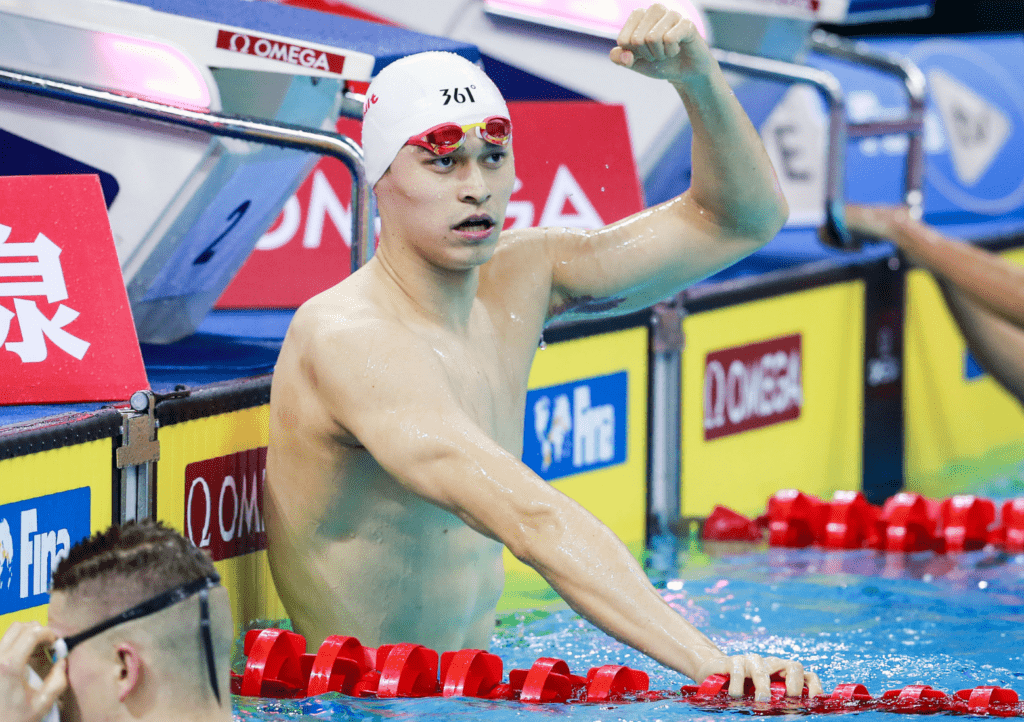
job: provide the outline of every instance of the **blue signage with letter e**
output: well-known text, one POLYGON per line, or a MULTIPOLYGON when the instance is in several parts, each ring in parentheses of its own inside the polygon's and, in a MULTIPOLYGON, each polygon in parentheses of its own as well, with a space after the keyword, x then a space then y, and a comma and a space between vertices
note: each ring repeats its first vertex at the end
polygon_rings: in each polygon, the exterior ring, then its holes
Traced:
POLYGON ((628 376, 626 370, 612 374, 528 391, 524 434, 523 461, 545 480, 552 480, 622 463, 626 461, 628 376))
POLYGON ((90 489, 86 487, 0 506, 0 615, 48 603, 51 576, 59 561, 67 556, 72 545, 91 534, 90 504, 90 489))

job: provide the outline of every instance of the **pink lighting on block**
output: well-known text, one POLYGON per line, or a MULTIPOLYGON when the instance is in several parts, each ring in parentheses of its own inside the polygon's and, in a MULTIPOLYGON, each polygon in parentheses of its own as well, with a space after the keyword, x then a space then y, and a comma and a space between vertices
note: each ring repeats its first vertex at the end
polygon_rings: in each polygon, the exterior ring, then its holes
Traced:
POLYGON ((141 99, 193 110, 209 110, 211 101, 210 93, 203 75, 187 56, 172 47, 151 41, 110 34, 97 35, 98 51, 103 61, 109 82, 117 90, 141 99))
MULTIPOLYGON (((485 6, 495 13, 564 29, 579 31, 614 39, 630 14, 635 9, 644 9, 650 4, 649 0, 485 0, 485 6)), ((703 17, 690 0, 661 0, 662 4, 670 10, 676 10, 692 21, 703 38, 707 39, 707 31, 703 17)))

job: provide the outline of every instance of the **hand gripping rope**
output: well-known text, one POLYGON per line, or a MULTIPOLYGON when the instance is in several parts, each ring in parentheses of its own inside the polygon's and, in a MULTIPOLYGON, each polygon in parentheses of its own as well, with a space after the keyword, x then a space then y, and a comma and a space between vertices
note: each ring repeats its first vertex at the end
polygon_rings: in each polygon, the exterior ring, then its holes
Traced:
POLYGON ((990 545, 1011 554, 1024 553, 1024 497, 1005 501, 997 512, 996 504, 991 500, 971 495, 956 495, 941 501, 927 498, 915 493, 897 493, 881 507, 870 505, 860 492, 836 491, 832 500, 827 502, 796 490, 781 490, 768 499, 767 513, 753 521, 723 506, 716 506, 703 525, 703 539, 711 541, 761 541, 766 527, 769 546, 797 548, 815 545, 829 549, 851 549, 866 548, 894 552, 915 552, 931 550, 941 554, 977 550, 990 545))
POLYGON ((564 659, 540 658, 528 670, 512 669, 503 683, 503 664, 499 656, 473 649, 441 653, 416 644, 385 645, 376 649, 363 647, 355 637, 329 636, 315 654, 306 654, 303 636, 280 629, 249 630, 243 642, 247 659, 243 675, 232 674, 232 692, 241 696, 298 699, 331 692, 366 698, 465 697, 536 704, 619 703, 676 700, 709 709, 743 708, 756 714, 776 714, 798 711, 820 713, 868 710, 922 714, 945 713, 1009 717, 1024 716, 1024 708, 1014 690, 983 685, 948 695, 927 685, 911 685, 873 698, 862 684, 841 684, 829 695, 808 699, 806 686, 801 697, 786 697, 786 682, 776 674, 771 679, 771 701, 755 703, 753 683, 748 679, 742 699, 728 697, 728 675, 710 675, 700 686, 686 685, 677 691, 650 691, 648 674, 624 666, 607 665, 590 669, 584 677, 572 674, 564 659))

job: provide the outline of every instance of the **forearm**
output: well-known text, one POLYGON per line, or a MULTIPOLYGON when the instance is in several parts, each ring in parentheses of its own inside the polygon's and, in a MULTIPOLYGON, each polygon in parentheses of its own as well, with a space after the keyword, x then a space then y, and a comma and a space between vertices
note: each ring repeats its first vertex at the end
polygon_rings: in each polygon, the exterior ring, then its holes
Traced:
POLYGON ((982 307, 1020 329, 1024 329, 1024 269, 1014 265, 999 256, 966 243, 949 239, 925 224, 905 217, 894 229, 893 240, 916 263, 952 284, 982 307))
POLYGON ((773 168, 759 136, 728 84, 718 64, 709 56, 706 71, 681 82, 673 83, 683 101, 693 129, 692 154, 692 180, 688 195, 703 209, 713 214, 719 224, 739 235, 764 243, 773 238, 788 218, 788 206, 782 194, 773 168))
POLYGON ((473 529, 504 544, 512 554, 538 571, 572 608, 608 634, 676 670, 696 679, 700 665, 723 654, 714 644, 673 610, 659 595, 634 558, 616 535, 581 505, 544 482, 519 460, 470 429, 458 451, 454 446, 424 455, 428 463, 406 465, 405 485, 458 516, 473 529))
POLYGON ((949 308, 972 353, 976 356, 986 370, 1023 404, 1024 402, 1024 331, 987 310, 948 282, 940 281, 940 286, 949 308))
POLYGON ((722 652, 704 635, 689 623, 663 600, 623 543, 606 527, 581 507, 572 502, 563 506, 556 518, 532 535, 524 549, 519 550, 522 559, 533 566, 574 610, 611 636, 697 681, 699 667, 710 658, 722 656, 722 652))

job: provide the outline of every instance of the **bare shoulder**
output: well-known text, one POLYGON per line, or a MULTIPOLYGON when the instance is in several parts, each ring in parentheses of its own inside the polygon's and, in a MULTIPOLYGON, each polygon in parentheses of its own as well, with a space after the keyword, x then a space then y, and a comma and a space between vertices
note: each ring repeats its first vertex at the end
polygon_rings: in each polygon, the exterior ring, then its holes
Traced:
POLYGON ((293 374, 300 374, 321 400, 336 409, 344 409, 347 401, 362 407, 370 399, 384 401, 389 394, 401 394, 414 378, 421 378, 439 365, 430 345, 390 309, 339 286, 309 300, 296 311, 281 355, 293 374))
POLYGON ((339 291, 321 294, 308 301, 299 308, 292 321, 286 342, 302 358, 307 370, 323 373, 350 375, 354 373, 358 364, 404 348, 411 353, 415 345, 415 335, 400 318, 356 294, 339 291))
POLYGON ((587 232, 564 228, 526 228, 506 231, 502 233, 493 256, 481 269, 481 291, 485 292, 490 288, 500 289, 501 295, 507 295, 510 288, 522 284, 535 289, 539 282, 550 281, 554 264, 565 244, 587 232))

